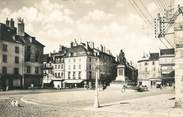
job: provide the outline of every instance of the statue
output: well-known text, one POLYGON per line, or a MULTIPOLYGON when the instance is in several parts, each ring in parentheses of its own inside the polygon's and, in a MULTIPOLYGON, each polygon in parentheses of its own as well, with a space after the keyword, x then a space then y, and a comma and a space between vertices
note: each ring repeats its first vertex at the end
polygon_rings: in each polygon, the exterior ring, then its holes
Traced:
POLYGON ((126 64, 125 52, 124 54, 123 50, 121 50, 119 56, 118 55, 118 60, 119 64, 124 65, 126 64))

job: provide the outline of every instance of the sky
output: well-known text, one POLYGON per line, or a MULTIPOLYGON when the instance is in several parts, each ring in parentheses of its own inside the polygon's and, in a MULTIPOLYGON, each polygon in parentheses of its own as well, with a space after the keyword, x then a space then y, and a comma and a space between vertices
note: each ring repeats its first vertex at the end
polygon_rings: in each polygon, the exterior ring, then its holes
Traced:
POLYGON ((150 20, 151 26, 145 22, 143 18, 136 11, 132 6, 128 0, 0 0, 0 22, 5 23, 6 18, 14 18, 17 23, 17 17, 23 17, 25 24, 25 31, 29 34, 36 37, 36 39, 42 43, 46 46, 44 50, 46 54, 47 53, 52 52, 59 49, 59 45, 64 45, 68 47, 70 42, 75 40, 79 42, 85 42, 89 41, 95 43, 95 47, 103 44, 106 48, 110 50, 114 56, 118 55, 122 48, 125 53, 126 57, 128 61, 133 61, 134 63, 142 57, 144 53, 154 52, 158 52, 160 48, 165 48, 161 42, 157 39, 154 36, 153 18, 155 18, 157 13, 160 11, 154 1, 155 0, 142 0, 145 5, 144 8, 140 2, 141 0, 135 0, 138 5, 141 5, 140 7, 147 15, 150 20), (152 18, 150 19, 150 15, 147 13, 151 14, 152 18))

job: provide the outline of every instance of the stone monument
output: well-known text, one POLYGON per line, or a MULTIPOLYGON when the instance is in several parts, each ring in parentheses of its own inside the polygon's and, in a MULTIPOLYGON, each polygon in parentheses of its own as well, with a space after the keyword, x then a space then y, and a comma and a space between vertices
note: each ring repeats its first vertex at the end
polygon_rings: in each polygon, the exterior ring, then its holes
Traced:
POLYGON ((117 76, 115 81, 117 82, 121 82, 124 83, 125 81, 125 69, 126 63, 125 52, 124 54, 123 50, 121 50, 119 56, 118 55, 117 60, 119 64, 118 66, 117 64, 117 76))

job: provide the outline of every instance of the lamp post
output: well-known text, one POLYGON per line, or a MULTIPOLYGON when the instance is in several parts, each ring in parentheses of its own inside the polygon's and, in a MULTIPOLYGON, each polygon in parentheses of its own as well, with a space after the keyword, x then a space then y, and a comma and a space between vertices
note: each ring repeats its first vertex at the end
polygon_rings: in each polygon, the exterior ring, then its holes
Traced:
POLYGON ((94 106, 95 108, 99 108, 100 104, 99 106, 99 102, 98 95, 99 97, 98 90, 98 80, 100 76, 100 72, 99 63, 99 58, 98 60, 96 69, 96 73, 95 86, 95 93, 94 106))

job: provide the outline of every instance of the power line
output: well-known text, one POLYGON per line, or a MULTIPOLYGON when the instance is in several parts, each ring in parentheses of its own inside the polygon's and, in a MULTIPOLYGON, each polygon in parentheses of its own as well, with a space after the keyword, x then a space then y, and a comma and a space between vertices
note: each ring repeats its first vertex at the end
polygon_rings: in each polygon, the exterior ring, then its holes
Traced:
POLYGON ((160 0, 156 0, 157 4, 162 8, 162 11, 164 11, 165 7, 160 0))
POLYGON ((151 14, 145 5, 142 1, 143 0, 140 0, 140 2, 148 14, 151 18, 152 20, 153 18, 151 14))
POLYGON ((167 10, 168 7, 167 3, 163 0, 162 1, 162 2, 167 10))
POLYGON ((165 47, 168 48, 168 46, 159 38, 158 38, 165 47))
POLYGON ((140 12, 136 6, 135 6, 131 0, 128 0, 131 5, 135 10, 139 16, 140 17, 144 17, 144 18, 141 18, 144 20, 144 24, 145 22, 148 26, 149 25, 147 21, 146 19, 145 21, 145 17, 144 15, 140 13, 140 12))
POLYGON ((168 39, 164 37, 164 38, 173 49, 174 47, 173 46, 168 39))
MULTIPOLYGON (((140 17, 144 17, 141 19, 145 20, 143 21, 148 24, 148 26, 149 24, 151 28, 153 28, 152 23, 148 18, 146 15, 134 0, 128 0, 132 7, 133 7, 140 17)), ((147 12, 149 16, 153 19, 152 15, 150 13, 147 8, 141 0, 140 1, 144 8, 147 12)), ((168 46, 159 38, 158 38, 165 47, 168 48, 168 46)), ((161 8, 160 6, 159 8, 161 8)))
POLYGON ((133 3, 137 8, 147 21, 152 28, 152 24, 150 20, 149 22, 149 20, 143 12, 139 7, 135 1, 133 0, 132 1, 133 3))

